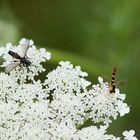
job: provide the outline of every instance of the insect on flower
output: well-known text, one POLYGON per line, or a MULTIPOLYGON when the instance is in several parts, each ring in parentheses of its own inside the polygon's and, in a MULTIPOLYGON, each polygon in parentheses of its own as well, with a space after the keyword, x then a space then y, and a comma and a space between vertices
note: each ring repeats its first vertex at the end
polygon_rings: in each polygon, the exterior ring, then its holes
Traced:
POLYGON ((116 66, 113 66, 112 73, 112 77, 111 81, 109 85, 109 89, 110 93, 115 93, 115 80, 116 70, 116 66))
POLYGON ((119 86, 120 88, 120 86, 124 86, 126 84, 126 80, 125 79, 121 80, 120 80, 116 83, 115 77, 116 75, 116 68, 117 70, 116 66, 113 66, 112 70, 112 74, 111 83, 108 77, 104 75, 102 75, 104 82, 106 82, 109 86, 109 92, 111 93, 115 93, 115 88, 119 86))
POLYGON ((12 56, 12 57, 16 59, 16 60, 5 67, 5 72, 7 73, 11 71, 12 70, 17 67, 17 66, 22 64, 23 66, 27 67, 31 65, 31 63, 27 58, 26 54, 29 47, 29 42, 30 44, 29 40, 25 40, 23 44, 21 45, 22 49, 22 55, 24 56, 20 56, 18 53, 11 51, 9 51, 8 54, 12 56))

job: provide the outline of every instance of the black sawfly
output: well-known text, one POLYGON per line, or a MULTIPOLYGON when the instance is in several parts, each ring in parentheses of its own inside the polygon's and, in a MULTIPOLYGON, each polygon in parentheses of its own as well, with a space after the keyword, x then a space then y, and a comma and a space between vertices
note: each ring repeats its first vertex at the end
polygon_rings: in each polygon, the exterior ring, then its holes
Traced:
POLYGON ((5 72, 7 73, 11 71, 17 67, 17 66, 22 64, 23 66, 28 67, 32 64, 31 63, 27 58, 26 54, 29 47, 29 39, 28 42, 27 41, 24 45, 20 46, 22 47, 22 55, 24 56, 20 56, 18 53, 11 51, 9 51, 8 54, 12 56, 12 57, 16 59, 16 60, 5 67, 5 72))

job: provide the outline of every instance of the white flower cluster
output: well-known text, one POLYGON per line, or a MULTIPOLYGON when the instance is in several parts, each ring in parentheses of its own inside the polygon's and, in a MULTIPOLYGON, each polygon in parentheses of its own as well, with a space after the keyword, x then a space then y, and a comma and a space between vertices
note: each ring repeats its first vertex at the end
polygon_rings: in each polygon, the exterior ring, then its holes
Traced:
POLYGON ((117 119, 117 117, 120 113, 120 116, 122 116, 128 113, 129 113, 130 109, 127 105, 127 104, 123 102, 125 99, 125 94, 120 94, 119 89, 116 89, 115 93, 114 94, 110 94, 109 92, 109 88, 107 83, 104 83, 102 78, 100 77, 97 79, 99 80, 99 84, 95 85, 93 85, 93 89, 89 90, 85 97, 84 103, 87 105, 87 111, 89 112, 89 116, 95 123, 100 122, 104 122, 102 123, 107 124, 111 122, 112 122, 110 117, 117 119), (94 109, 93 107, 94 105, 94 109))
MULTIPOLYGON (((45 70, 40 62, 44 62, 50 59, 51 54, 44 49, 37 50, 33 44, 33 40, 28 40, 24 38, 20 42, 18 46, 14 46, 11 44, 7 44, 5 48, 4 47, 0 48, 0 55, 2 55, 5 61, 1 67, 7 67, 10 63, 14 63, 12 56, 8 55, 9 50, 18 53, 22 58, 22 47, 27 45, 30 47, 27 51, 27 58, 32 64, 28 67, 20 65, 15 68, 8 73, 2 72, 0 74, 0 139, 5 140, 37 140, 84 140, 119 140, 123 137, 116 137, 110 134, 107 134, 107 129, 112 121, 112 119, 117 119, 118 116, 122 116, 128 113, 130 109, 126 103, 124 103, 125 98, 125 94, 120 94, 119 89, 115 89, 115 93, 110 93, 108 83, 105 83, 101 77, 98 78, 99 84, 93 85, 84 78, 88 76, 87 72, 82 72, 79 66, 75 67, 69 62, 60 62, 58 67, 46 75, 46 79, 43 83, 39 79, 35 78, 39 73, 45 70), (87 121, 91 121, 88 126, 84 127, 87 121)), ((133 129, 129 131, 124 131, 123 134, 124 140, 136 140, 138 139, 134 136, 135 132, 133 129)))
POLYGON ((14 63, 14 57, 13 57, 7 53, 10 51, 12 51, 19 54, 22 57, 24 57, 23 55, 24 50, 25 52, 24 47, 30 47, 27 50, 26 56, 25 57, 27 57, 31 63, 32 64, 28 67, 30 68, 24 67, 22 67, 19 65, 14 69, 11 71, 10 72, 10 76, 19 80, 20 82, 21 83, 26 82, 27 78, 29 80, 34 80, 34 77, 40 73, 46 70, 42 67, 41 62, 45 62, 45 61, 50 59, 51 57, 51 53, 46 51, 44 48, 37 50, 36 46, 34 44, 33 40, 29 40, 24 38, 20 40, 19 45, 15 46, 14 47, 11 43, 7 43, 6 46, 7 47, 1 47, 0 50, 0 56, 3 55, 3 58, 5 61, 2 66, 3 67, 5 67, 12 63, 14 63))

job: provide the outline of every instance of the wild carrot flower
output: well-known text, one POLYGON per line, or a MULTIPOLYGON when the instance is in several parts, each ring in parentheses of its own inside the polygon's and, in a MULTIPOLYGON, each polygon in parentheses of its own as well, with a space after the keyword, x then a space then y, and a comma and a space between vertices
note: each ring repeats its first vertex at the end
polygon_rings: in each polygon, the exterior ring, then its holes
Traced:
POLYGON ((12 50, 13 51, 17 53, 21 56, 23 55, 23 47, 27 45, 30 48, 27 51, 26 55, 27 59, 29 59, 31 63, 30 67, 28 68, 30 69, 29 71, 26 67, 22 67, 18 66, 10 72, 10 76, 15 77, 21 82, 21 83, 26 82, 27 79, 33 81, 35 76, 44 71, 45 71, 41 63, 47 61, 45 60, 49 60, 51 57, 51 53, 46 51, 44 48, 42 48, 38 50, 34 44, 33 40, 29 40, 24 38, 20 40, 19 44, 15 46, 10 43, 7 43, 5 47, 1 47, 0 50, 0 55, 2 55, 4 60, 5 60, 2 66, 2 67, 6 67, 6 66, 14 61, 13 57, 7 53, 12 50))
MULTIPOLYGON (((79 66, 74 67, 69 61, 63 62, 62 60, 57 67, 46 75, 46 79, 42 82, 38 77, 39 73, 45 72, 45 68, 43 68, 42 63, 50 59, 51 54, 43 48, 38 50, 34 44, 32 40, 28 40, 24 38, 19 42, 19 45, 13 46, 10 42, 4 47, 0 47, 0 56, 2 56, 4 60, 2 67, 5 67, 14 60, 8 53, 9 50, 16 52, 20 55, 22 55, 22 46, 29 46, 26 57, 31 61, 31 66, 27 67, 21 65, 12 70, 8 74, 2 71, 0 74, 0 139, 5 140, 14 140, 18 139, 25 140, 37 140, 35 139, 42 140, 112 140, 119 140, 123 137, 117 137, 107 133, 107 129, 112 121, 117 118, 129 113, 130 109, 128 105, 124 102, 126 95, 120 93, 119 89, 115 89, 115 93, 110 93, 108 84, 104 82, 102 78, 98 77, 99 84, 93 84, 85 78, 89 75, 85 72, 83 72, 79 66), (90 125, 85 127, 83 126, 87 121, 91 121, 90 125)), ((124 140, 138 140, 134 135, 135 133, 133 129, 129 131, 123 131, 124 140)))

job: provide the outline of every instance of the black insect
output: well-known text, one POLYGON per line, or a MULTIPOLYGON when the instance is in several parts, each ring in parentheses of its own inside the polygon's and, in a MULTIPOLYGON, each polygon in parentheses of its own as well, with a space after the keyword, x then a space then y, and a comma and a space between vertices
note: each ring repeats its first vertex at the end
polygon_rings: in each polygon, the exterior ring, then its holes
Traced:
POLYGON ((5 71, 6 72, 8 72, 12 70, 17 67, 17 66, 22 64, 23 66, 27 67, 31 65, 31 62, 27 59, 26 54, 29 47, 29 42, 27 39, 28 43, 27 41, 22 47, 22 55, 24 56, 20 56, 18 53, 11 51, 9 51, 8 54, 12 56, 12 57, 16 59, 15 61, 6 66, 5 71))

